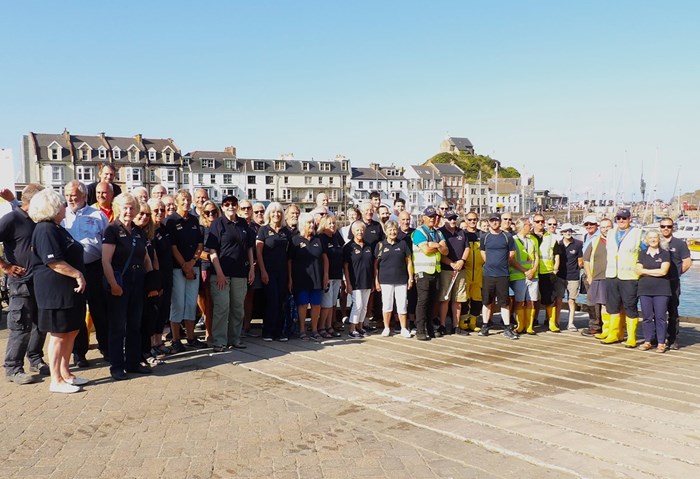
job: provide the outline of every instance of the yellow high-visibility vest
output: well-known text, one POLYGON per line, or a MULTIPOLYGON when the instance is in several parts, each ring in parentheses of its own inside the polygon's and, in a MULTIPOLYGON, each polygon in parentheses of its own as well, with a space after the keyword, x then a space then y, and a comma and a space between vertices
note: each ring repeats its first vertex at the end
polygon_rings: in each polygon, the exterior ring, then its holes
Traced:
POLYGON ((639 276, 635 272, 635 267, 637 263, 642 237, 642 231, 640 228, 630 227, 624 236, 619 246, 617 245, 616 236, 619 228, 615 227, 608 232, 606 245, 607 253, 606 278, 617 278, 623 280, 638 280, 639 276))
MULTIPOLYGON (((515 253, 516 259, 519 264, 527 270, 532 269, 536 255, 536 240, 529 235, 526 235, 524 244, 519 236, 515 235, 513 236, 516 248, 515 253)), ((510 266, 509 268, 510 272, 509 279, 513 281, 524 279, 526 278, 525 273, 522 272, 510 266)))

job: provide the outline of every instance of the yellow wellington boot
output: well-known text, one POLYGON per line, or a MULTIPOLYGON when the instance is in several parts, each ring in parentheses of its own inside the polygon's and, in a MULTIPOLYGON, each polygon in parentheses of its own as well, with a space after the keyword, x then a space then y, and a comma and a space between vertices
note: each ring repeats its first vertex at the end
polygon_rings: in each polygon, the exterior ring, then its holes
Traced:
POLYGON ((549 332, 560 332, 558 325, 558 318, 556 312, 556 306, 546 306, 546 314, 549 321, 549 332))
POLYGON ((527 325, 527 319, 525 314, 525 310, 524 306, 517 306, 515 309, 515 315, 517 323, 517 327, 516 332, 520 334, 524 333, 526 329, 527 325))
POLYGON ((623 336, 621 325, 621 318, 620 314, 611 314, 609 321, 609 328, 607 337, 600 342, 603 344, 612 344, 622 342, 623 336))
POLYGON ((597 339, 604 339, 608 336, 609 332, 610 313, 604 312, 602 314, 601 312, 602 329, 601 333, 595 335, 593 336, 597 339))
POLYGON ((477 316, 471 315, 470 313, 469 318, 469 329, 473 331, 478 331, 481 329, 477 327, 477 316))
POLYGON ((530 308, 525 307, 525 316, 527 319, 527 328, 526 330, 527 334, 531 334, 532 335, 536 334, 535 330, 534 329, 535 313, 535 309, 530 307, 530 308))
POLYGON ((636 339, 636 334, 638 323, 638 318, 626 318, 626 323, 627 339, 625 343, 625 347, 630 348, 636 348, 637 344, 636 339))

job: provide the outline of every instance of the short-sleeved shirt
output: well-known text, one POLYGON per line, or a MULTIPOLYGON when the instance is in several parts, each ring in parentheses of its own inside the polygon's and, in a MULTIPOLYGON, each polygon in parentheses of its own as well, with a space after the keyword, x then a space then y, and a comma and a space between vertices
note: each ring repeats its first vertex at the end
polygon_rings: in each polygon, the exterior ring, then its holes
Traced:
POLYGON ((73 237, 83 245, 84 251, 84 260, 87 265, 101 260, 101 253, 102 239, 106 228, 109 224, 107 217, 98 209, 86 204, 81 208, 76 211, 66 210, 65 218, 61 223, 73 237))
MULTIPOLYGON (((165 226, 169 234, 172 245, 177 247, 178 250, 185 262, 191 261, 194 256, 199 244, 203 244, 204 240, 202 231, 197 218, 190 214, 185 218, 176 212, 166 218, 165 226)), ((182 267, 175 262, 173 266, 178 270, 182 267)))
POLYGON ((668 251, 670 255, 670 259, 671 263, 668 275, 669 279, 674 280, 679 279, 682 273, 682 266, 683 260, 691 257, 689 249, 686 242, 679 238, 672 237, 668 244, 668 251))
MULTIPOLYGON (((639 277, 637 292, 639 296, 671 296, 670 278, 667 275, 663 277, 643 276, 639 277)), ((638 258, 638 262, 644 269, 656 269, 660 268, 663 262, 671 262, 671 257, 669 252, 663 249, 659 249, 658 253, 652 256, 645 252, 640 252, 638 258)))
POLYGON ((301 235, 297 235, 292 238, 289 250, 289 257, 291 261, 293 288, 294 293, 311 290, 321 289, 323 280, 323 262, 322 258, 323 250, 321 239, 317 236, 308 239, 301 235))
POLYGON ((245 219, 237 218, 230 220, 226 216, 221 216, 212 223, 209 236, 206 245, 210 250, 215 250, 217 254, 222 271, 226 277, 247 278, 250 269, 250 265, 248 255, 248 249, 254 247, 255 243, 255 238, 245 219))
POLYGON ((152 242, 157 255, 158 256, 159 268, 168 285, 171 281, 174 262, 173 261, 170 237, 164 225, 159 225, 155 232, 152 242))
MULTIPOLYGON (((87 196, 86 200, 88 204, 93 204, 97 201, 96 196, 96 188, 99 182, 94 182, 87 185, 87 196)), ((122 191, 119 185, 113 183, 112 185, 113 197, 116 198, 122 191)))
POLYGON ((583 244, 581 241, 574 238, 569 245, 565 245, 563 240, 558 242, 558 246, 561 256, 559 270, 557 274, 559 277, 568 280, 578 280, 580 276, 580 268, 578 263, 578 259, 583 257, 583 244))
MULTIPOLYGON (((462 259, 464 252, 469 246, 466 233, 463 229, 459 228, 455 229, 454 233, 450 233, 446 226, 439 229, 444 237, 449 250, 447 257, 453 262, 455 262, 462 259)), ((443 262, 441 266, 441 270, 447 270, 451 271, 453 269, 450 265, 443 262)))
POLYGON ((54 262, 63 261, 84 274, 85 272, 82 245, 78 242, 62 227, 50 221, 42 221, 36 225, 31 239, 33 253, 32 258, 34 274, 35 295, 38 307, 43 310, 66 309, 72 308, 85 300, 83 295, 75 293, 77 283, 75 279, 52 270, 48 265, 54 262))
POLYGON ((380 223, 372 219, 369 224, 365 223, 365 231, 363 237, 364 243, 368 244, 374 249, 377 243, 385 238, 385 235, 382 227, 380 223))
POLYGON ((343 262, 348 264, 350 285, 354 289, 371 289, 374 285, 374 253, 372 248, 369 244, 365 243, 362 247, 353 240, 344 245, 343 252, 343 262))
POLYGON ((404 232, 399 228, 397 235, 397 241, 401 241, 406 243, 409 249, 409 251, 412 251, 412 247, 413 247, 411 236, 415 230, 414 228, 409 228, 408 232, 404 232))
POLYGON ((343 251, 344 241, 339 231, 337 231, 330 237, 324 234, 319 235, 322 243, 323 253, 327 256, 329 264, 329 280, 337 280, 342 279, 343 271, 343 251))
POLYGON ((605 273, 607 262, 607 257, 606 238, 601 236, 599 241, 598 245, 595 251, 595 256, 593 253, 593 242, 590 243, 583 254, 583 258, 584 262, 593 262, 593 276, 592 280, 605 280, 605 273))
POLYGON ((31 250, 32 238, 33 232, 35 228, 35 224, 25 211, 19 208, 15 208, 0 219, 0 240, 3 244, 5 259, 11 264, 19 266, 26 270, 25 274, 18 278, 11 276, 8 279, 10 283, 19 284, 30 282, 32 278, 33 255, 31 250))
POLYGON ((114 271, 122 271, 127 266, 126 263, 131 255, 128 266, 137 265, 143 266, 146 252, 147 240, 146 236, 142 230, 137 226, 132 224, 131 234, 121 222, 117 219, 105 229, 103 240, 103 244, 108 244, 115 245, 115 250, 113 254, 111 264, 114 271), (133 254, 131 254, 132 244, 134 249, 133 254))
POLYGON ((292 236, 290 231, 285 227, 281 227, 277 233, 270 225, 264 225, 258 229, 256 240, 263 243, 263 259, 266 271, 270 274, 276 273, 287 274, 287 254, 290 240, 292 236))
POLYGON ((509 276, 509 256, 510 252, 515 250, 515 245, 512 235, 501 230, 499 233, 488 232, 483 234, 480 241, 480 251, 485 252, 486 256, 485 262, 483 268, 483 277, 500 277, 509 276))
POLYGON ((375 256, 378 266, 378 279, 380 284, 394 285, 399 284, 406 285, 409 278, 407 269, 406 258, 411 257, 412 251, 404 241, 398 241, 392 244, 385 240, 377 244, 375 248, 375 256))

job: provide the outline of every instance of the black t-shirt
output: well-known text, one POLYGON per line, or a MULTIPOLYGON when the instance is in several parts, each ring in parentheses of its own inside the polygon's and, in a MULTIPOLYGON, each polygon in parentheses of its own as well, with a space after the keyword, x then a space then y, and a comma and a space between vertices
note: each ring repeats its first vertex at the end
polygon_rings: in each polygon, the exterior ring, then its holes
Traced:
POLYGON ((18 284, 30 282, 32 278, 32 271, 33 255, 31 249, 32 235, 35 228, 35 223, 31 219, 26 212, 19 208, 15 208, 0 219, 0 242, 3 242, 5 260, 11 264, 23 267, 26 271, 24 275, 18 278, 10 276, 8 280, 13 283, 18 284))
POLYGON ((672 237, 668 244, 668 250, 671 259, 671 263, 668 275, 669 279, 674 280, 679 279, 681 275, 683 258, 684 259, 690 258, 690 252, 686 242, 679 238, 672 237))
POLYGON ((366 243, 362 247, 353 240, 344 245, 343 252, 343 262, 348 264, 350 279, 349 277, 350 284, 353 289, 371 289, 374 285, 374 273, 373 268, 374 256, 372 246, 366 243))
POLYGON ((130 234, 118 219, 109 224, 105 230, 103 240, 103 244, 111 244, 116 245, 111 264, 115 271, 121 271, 125 268, 126 262, 129 257, 133 243, 134 251, 129 262, 129 266, 134 265, 138 265, 143 266, 146 252, 146 246, 147 240, 145 235, 141 229, 132 223, 132 230, 130 234))
MULTIPOLYGON (((640 296, 671 296, 670 280, 667 273, 666 277, 641 276, 639 279, 637 293, 640 296)), ((645 251, 639 253, 638 262, 644 269, 656 269, 660 268, 663 262, 671 262, 671 257, 668 251, 661 249, 656 255, 651 256, 645 251)))
POLYGON ((500 277, 509 276, 509 252, 515 250, 515 245, 512 235, 503 231, 497 233, 487 232, 482 235, 480 243, 480 251, 486 252, 486 259, 483 268, 483 277, 500 277))
POLYGON ((407 284, 409 279, 406 261, 406 258, 411 256, 412 252, 404 241, 398 241, 392 245, 388 241, 384 240, 377 244, 375 248, 375 255, 378 265, 378 279, 380 284, 395 285, 402 285, 407 284))
POLYGON ((365 223, 365 231, 363 236, 363 240, 365 244, 369 244, 373 250, 377 243, 385 238, 385 235, 382 227, 380 223, 376 221, 372 220, 369 224, 365 223))
POLYGON ((557 274, 558 277, 568 280, 578 280, 580 276, 580 268, 578 264, 578 259, 583 257, 583 242, 574 238, 572 242, 567 247, 562 240, 558 242, 558 247, 561 257, 559 270, 557 274))
POLYGON ((404 232, 400 229, 398 230, 397 237, 397 241, 401 241, 406 243, 410 252, 412 252, 412 241, 411 236, 415 229, 409 227, 409 228, 408 232, 404 232))
POLYGON ((77 282, 74 278, 55 272, 49 268, 48 264, 59 261, 64 261, 84 274, 83 247, 79 242, 75 241, 65 228, 50 221, 42 221, 36 225, 31 241, 33 253, 32 258, 34 274, 35 295, 38 307, 45 310, 54 309, 69 309, 85 301, 84 295, 75 293, 77 282))
POLYGON ((310 240, 300 235, 293 237, 290 243, 289 254, 289 258, 291 261, 293 288, 293 292, 297 293, 301 291, 322 289, 323 273, 323 265, 322 258, 323 250, 321 239, 317 236, 312 237, 310 240))
MULTIPOLYGON (((87 204, 92 205, 97 202, 96 195, 96 187, 99 182, 94 182, 87 185, 87 204)), ((115 184, 112 184, 113 194, 114 192, 114 197, 118 196, 122 191, 119 185, 115 184)))
MULTIPOLYGON (((173 247, 175 245, 186 263, 190 261, 194 256, 199 244, 203 244, 204 241, 202 232, 197 218, 190 214, 185 218, 175 212, 166 219, 165 223, 165 227, 169 234, 173 247)), ((182 267, 174 261, 173 267, 177 269, 182 267)))
MULTIPOLYGON (((225 276, 239 278, 247 278, 250 267, 248 255, 248 248, 254 248, 255 242, 255 238, 245 219, 237 218, 232 221, 222 215, 212 223, 209 236, 206 245, 210 250, 216 250, 221 268, 225 276)), ((216 272, 212 269, 212 273, 216 272)))
MULTIPOLYGON (((467 241, 467 236, 464 230, 456 228, 453 234, 445 227, 440 228, 440 229, 446 241, 448 248, 448 253, 447 257, 453 262, 455 262, 462 259, 464 252, 469 245, 467 241)), ((452 271, 452 267, 448 264, 442 263, 440 269, 452 271)))
POLYGON ((337 230, 331 238, 325 234, 319 235, 323 249, 323 253, 327 255, 329 266, 329 280, 338 280, 342 279, 343 271, 343 250, 344 242, 342 237, 337 230))
POLYGON ((152 243, 158 257, 159 267, 165 282, 169 285, 172 281, 173 261, 170 237, 164 225, 159 225, 155 232, 152 243))
POLYGON ((275 273, 283 274, 287 274, 287 253, 291 236, 291 232, 285 227, 281 227, 278 233, 269 225, 265 225, 260 227, 257 233, 257 241, 263 242, 263 260, 268 275, 275 273))

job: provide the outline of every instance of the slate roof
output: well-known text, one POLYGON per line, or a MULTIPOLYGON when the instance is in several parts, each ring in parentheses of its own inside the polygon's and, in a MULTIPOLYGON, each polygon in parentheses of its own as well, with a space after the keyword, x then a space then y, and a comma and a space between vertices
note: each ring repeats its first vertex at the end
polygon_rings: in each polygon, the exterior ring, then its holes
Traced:
MULTIPOLYGON (((358 167, 351 167, 352 173, 351 180, 387 180, 390 178, 385 175, 380 171, 376 170, 372 168, 358 167)), ((395 178, 397 177, 390 177, 395 178)))
POLYGON ((473 150, 473 145, 469 139, 467 138, 454 137, 450 137, 449 142, 453 145, 460 151, 473 150))
POLYGON ((420 178, 428 179, 432 179, 434 177, 439 177, 438 172, 429 166, 415 165, 411 165, 411 166, 420 178))
POLYGON ((447 163, 432 163, 432 166, 442 175, 450 175, 463 176, 464 173, 458 166, 447 163))
POLYGON ((341 162, 332 160, 321 161, 313 160, 268 159, 256 158, 238 158, 233 154, 221 151, 193 151, 183 156, 190 159, 190 171, 197 173, 219 173, 229 171, 255 173, 298 174, 302 175, 347 174, 346 172, 341 171, 341 162), (201 159, 215 159, 215 168, 201 168, 201 159), (235 160, 235 166, 239 169, 226 170, 224 160, 235 160), (330 165, 330 170, 326 171, 322 171, 319 166, 322 162, 330 165), (255 162, 263 162, 263 170, 255 169, 255 162), (284 162, 285 170, 276 169, 277 162, 284 162), (308 171, 302 168, 303 163, 308 163, 308 171))

